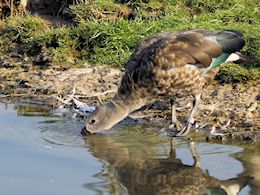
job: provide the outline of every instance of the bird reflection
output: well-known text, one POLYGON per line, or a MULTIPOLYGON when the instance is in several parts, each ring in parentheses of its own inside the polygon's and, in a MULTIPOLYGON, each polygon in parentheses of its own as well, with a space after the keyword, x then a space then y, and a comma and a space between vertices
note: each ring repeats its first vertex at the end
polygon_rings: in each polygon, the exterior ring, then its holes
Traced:
MULTIPOLYGON (((184 165, 181 160, 176 158, 176 151, 174 139, 171 141, 170 148, 170 152, 167 158, 159 157, 154 155, 155 150, 150 151, 151 147, 148 142, 146 147, 144 142, 142 147, 135 147, 134 143, 128 147, 120 138, 107 135, 95 135, 86 137, 85 141, 91 153, 96 157, 109 163, 109 170, 107 174, 104 174, 113 181, 113 185, 124 186, 125 191, 122 191, 118 194, 143 195, 163 195, 186 194, 226 194, 231 195, 236 194, 244 188, 252 178, 245 176, 240 176, 236 178, 228 180, 220 180, 211 176, 208 171, 202 170, 200 163, 200 158, 196 151, 194 141, 189 141, 187 142, 194 160, 194 165, 184 165), (111 179, 111 175, 115 176, 111 179)), ((86 187, 90 187, 87 183, 86 187)), ((117 187, 111 187, 115 189, 117 187)))

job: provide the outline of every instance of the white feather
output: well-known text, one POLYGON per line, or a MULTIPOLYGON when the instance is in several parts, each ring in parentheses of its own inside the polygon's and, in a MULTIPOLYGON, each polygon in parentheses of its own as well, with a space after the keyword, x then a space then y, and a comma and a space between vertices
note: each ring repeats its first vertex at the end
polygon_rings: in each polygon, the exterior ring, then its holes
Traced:
POLYGON ((231 62, 236 61, 240 59, 240 56, 238 54, 234 53, 233 53, 230 55, 229 56, 226 60, 225 62, 231 62))
POLYGON ((86 116, 95 111, 96 107, 94 106, 87 105, 86 103, 81 102, 78 100, 74 98, 73 99, 73 104, 74 102, 73 111, 83 116, 86 116))

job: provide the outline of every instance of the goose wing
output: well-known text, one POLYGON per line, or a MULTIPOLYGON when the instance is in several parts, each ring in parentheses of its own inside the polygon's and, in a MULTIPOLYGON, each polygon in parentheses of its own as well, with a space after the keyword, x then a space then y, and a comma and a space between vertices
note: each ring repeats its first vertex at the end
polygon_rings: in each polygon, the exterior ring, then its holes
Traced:
MULTIPOLYGON (((132 91, 132 89, 136 89, 136 86, 144 88, 150 88, 155 83, 161 83, 163 78, 169 87, 171 82, 170 78, 174 77, 183 78, 187 72, 183 72, 183 67, 190 66, 196 70, 209 70, 225 62, 230 53, 238 51, 243 47, 244 41, 240 34, 230 31, 213 31, 201 30, 199 31, 187 31, 168 33, 161 33, 153 36, 142 42, 141 43, 130 58, 126 66, 125 74, 122 79, 120 90, 121 92, 126 91, 132 91)), ((192 72, 188 75, 192 77, 192 72)))

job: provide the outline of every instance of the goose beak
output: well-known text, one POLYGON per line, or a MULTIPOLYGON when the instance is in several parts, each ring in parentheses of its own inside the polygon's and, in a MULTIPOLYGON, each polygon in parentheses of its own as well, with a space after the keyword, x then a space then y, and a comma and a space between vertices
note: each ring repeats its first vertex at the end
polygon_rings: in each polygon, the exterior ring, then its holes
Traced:
POLYGON ((252 59, 245 55, 244 55, 239 52, 235 52, 234 54, 238 57, 238 60, 240 60, 244 62, 251 63, 255 63, 252 59))
POLYGON ((81 131, 81 135, 86 136, 93 134, 95 133, 90 133, 92 132, 88 131, 86 127, 83 127, 81 131))

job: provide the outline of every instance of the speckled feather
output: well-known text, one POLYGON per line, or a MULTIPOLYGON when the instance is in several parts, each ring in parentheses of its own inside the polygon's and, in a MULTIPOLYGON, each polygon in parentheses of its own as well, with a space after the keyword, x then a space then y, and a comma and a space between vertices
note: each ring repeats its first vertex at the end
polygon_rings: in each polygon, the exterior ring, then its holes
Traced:
MULTIPOLYGON (((156 99, 169 99, 174 101, 177 97, 189 96, 190 95, 194 96, 193 107, 190 115, 187 119, 185 127, 175 135, 178 136, 185 136, 189 131, 194 120, 194 116, 198 107, 202 90, 205 87, 213 80, 219 70, 219 66, 227 60, 230 54, 240 50, 244 46, 244 41, 239 32, 233 31, 214 31, 201 30, 197 31, 188 31, 160 33, 150 37, 139 44, 127 63, 125 69, 125 73, 122 78, 118 91, 111 101, 98 107, 87 119, 85 130, 82 130, 82 134, 87 133, 91 134, 101 130, 105 130, 110 128, 117 123, 124 119, 129 113, 140 108, 156 99)), ((174 113, 174 107, 172 107, 172 124, 179 124, 174 113)))
POLYGON ((227 31, 211 31, 202 30, 198 31, 190 31, 159 33, 141 42, 131 57, 126 65, 126 70, 121 83, 120 87, 118 91, 120 98, 124 97, 142 98, 146 101, 150 101, 157 98, 162 98, 165 96, 169 98, 178 96, 179 97, 190 95, 196 95, 213 80, 219 70, 219 67, 217 67, 207 70, 213 59, 225 52, 234 52, 238 51, 243 47, 244 43, 243 39, 235 33, 227 31), (228 44, 225 44, 225 37, 227 40, 228 44))

